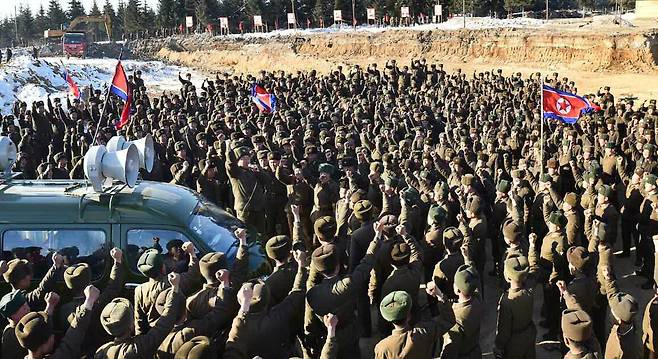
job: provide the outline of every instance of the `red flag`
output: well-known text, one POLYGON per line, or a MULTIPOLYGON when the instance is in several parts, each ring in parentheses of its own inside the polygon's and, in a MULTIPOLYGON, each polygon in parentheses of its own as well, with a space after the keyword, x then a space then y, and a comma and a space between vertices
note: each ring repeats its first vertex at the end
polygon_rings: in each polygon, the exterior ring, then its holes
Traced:
POLYGON ((66 69, 65 68, 63 76, 68 85, 69 89, 75 98, 80 98, 80 92, 78 87, 71 75, 70 75, 66 69))
POLYGON ((120 120, 116 126, 119 130, 128 123, 130 119, 132 96, 128 80, 120 60, 117 65, 110 89, 110 91, 125 101, 124 109, 123 109, 120 120))
POLYGON ((573 124, 578 120, 580 116, 593 111, 600 111, 600 107, 592 104, 586 99, 577 95, 555 89, 544 84, 543 89, 543 117, 555 119, 569 124, 573 124))

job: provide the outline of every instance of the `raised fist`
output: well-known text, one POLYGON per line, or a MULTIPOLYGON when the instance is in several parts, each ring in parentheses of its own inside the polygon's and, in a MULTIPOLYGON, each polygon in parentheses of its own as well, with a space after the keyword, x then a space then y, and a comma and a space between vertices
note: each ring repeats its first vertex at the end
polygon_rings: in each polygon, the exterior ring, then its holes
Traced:
POLYGON ((221 283, 226 283, 230 282, 230 271, 226 269, 221 269, 217 271, 215 275, 216 279, 221 283))
POLYGON ((58 294, 54 292, 48 292, 45 297, 45 300, 47 304, 47 306, 49 306, 53 308, 56 307, 60 300, 60 298, 58 294))
POLYGON ((110 252, 110 254, 113 259, 116 263, 121 263, 122 261, 123 254, 121 250, 120 249, 115 247, 110 252))
POLYGON ((172 272, 167 275, 168 281, 172 287, 176 288, 179 286, 180 282, 180 275, 172 272))
POLYGON ((182 249, 185 252, 191 255, 194 255, 195 253, 195 248, 193 243, 188 241, 183 244, 182 249))
POLYGON ((246 242, 247 237, 247 233, 246 229, 242 228, 237 228, 234 233, 236 237, 240 240, 241 244, 246 242))
POLYGON ((59 269, 63 265, 64 259, 62 255, 56 252, 55 252, 52 257, 53 264, 55 267, 59 269))
POLYGON ((100 295, 100 291, 96 287, 92 285, 88 285, 84 290, 84 293, 86 300, 92 302, 90 303, 95 303, 99 296, 100 295))

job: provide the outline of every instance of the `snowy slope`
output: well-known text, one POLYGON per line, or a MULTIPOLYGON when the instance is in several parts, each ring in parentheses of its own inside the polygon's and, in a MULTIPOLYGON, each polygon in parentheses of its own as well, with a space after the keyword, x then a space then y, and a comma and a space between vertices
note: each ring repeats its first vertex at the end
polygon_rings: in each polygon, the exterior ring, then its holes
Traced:
MULTIPOLYGON (((46 99, 47 93, 54 97, 65 97, 68 91, 67 85, 63 77, 64 67, 68 70, 78 85, 81 91, 88 86, 104 89, 107 84, 111 81, 117 61, 116 59, 85 59, 43 58, 36 61, 25 55, 22 55, 14 58, 10 64, 0 64, 0 112, 5 115, 9 113, 15 97, 29 104, 33 101, 46 99)), ((178 72, 192 73, 194 82, 200 85, 203 78, 202 75, 187 68, 169 65, 158 61, 137 61, 127 60, 122 62, 125 70, 128 75, 132 74, 134 70, 141 70, 143 79, 151 92, 158 93, 164 91, 177 91, 180 86, 178 79, 178 72)))

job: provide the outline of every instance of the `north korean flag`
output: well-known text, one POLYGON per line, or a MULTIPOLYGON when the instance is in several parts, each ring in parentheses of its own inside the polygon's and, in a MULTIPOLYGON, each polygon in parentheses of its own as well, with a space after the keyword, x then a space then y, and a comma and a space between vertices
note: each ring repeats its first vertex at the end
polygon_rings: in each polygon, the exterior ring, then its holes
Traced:
POLYGON ((81 95, 78 87, 71 75, 70 75, 66 69, 64 71, 63 77, 66 82, 67 82, 69 89, 75 98, 79 99, 81 95))
POLYGON ((553 119, 559 120, 565 123, 574 124, 583 115, 593 111, 599 111, 600 107, 591 103, 585 98, 544 85, 543 88, 543 117, 553 119))
POLYGON ((119 129, 123 127, 129 122, 131 110, 132 95, 130 89, 128 80, 120 60, 116 67, 115 73, 110 87, 110 91, 117 96, 122 99, 125 103, 121 116, 119 123, 115 126, 119 129))
POLYGON ((262 87, 257 84, 253 84, 251 92, 251 98, 259 110, 263 113, 274 113, 277 109, 277 101, 275 95, 269 93, 262 87))

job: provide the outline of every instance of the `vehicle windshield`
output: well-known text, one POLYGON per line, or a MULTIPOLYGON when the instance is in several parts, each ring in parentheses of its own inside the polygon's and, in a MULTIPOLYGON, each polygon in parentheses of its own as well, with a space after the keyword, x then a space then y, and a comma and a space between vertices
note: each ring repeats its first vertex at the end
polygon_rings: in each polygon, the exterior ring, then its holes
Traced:
POLYGON ((85 40, 85 35, 81 34, 65 34, 64 37, 64 43, 67 44, 82 44, 85 40))
POLYGON ((237 250, 237 240, 233 233, 236 229, 242 227, 241 223, 236 219, 214 204, 202 198, 193 212, 189 226, 191 230, 199 236, 212 250, 227 253, 233 250, 237 250))

